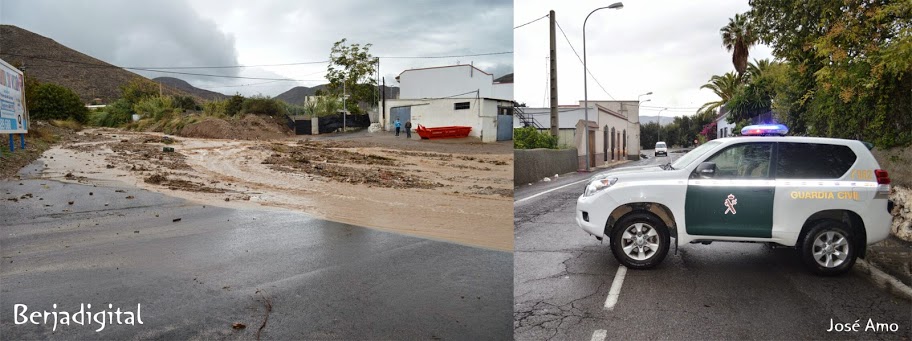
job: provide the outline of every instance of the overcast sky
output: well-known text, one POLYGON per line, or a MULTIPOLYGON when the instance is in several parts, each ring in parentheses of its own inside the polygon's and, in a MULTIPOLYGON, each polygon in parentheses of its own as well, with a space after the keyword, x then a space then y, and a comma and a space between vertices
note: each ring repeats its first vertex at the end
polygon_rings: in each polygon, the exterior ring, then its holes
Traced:
MULTIPOLYGON (((605 88, 607 94, 590 78, 588 84, 589 100, 610 100, 609 94, 619 100, 636 100, 638 95, 653 91, 653 96, 643 96, 641 100, 652 99, 642 105, 640 115, 656 115, 660 109, 647 107, 694 108, 717 98, 711 91, 699 89, 712 75, 734 70, 730 53, 723 48, 719 31, 734 14, 749 10, 748 0, 729 1, 699 0, 684 1, 672 0, 624 1, 624 8, 619 10, 603 9, 593 13, 586 24, 587 56, 588 68, 605 88)), ((533 107, 547 106, 547 58, 549 54, 548 18, 536 22, 514 30, 515 58, 515 95, 517 100, 533 107)), ((520 0, 515 7, 515 27, 547 14, 549 10, 555 10, 557 21, 582 57, 582 28, 585 17, 594 9, 610 5, 615 0, 603 1, 582 0, 572 1, 520 0)), ((575 104, 583 99, 583 67, 558 29, 557 34, 559 104, 575 104)), ((750 60, 771 58, 771 50, 766 46, 756 46, 750 50, 750 60)), ((677 116, 695 113, 694 109, 673 109, 662 112, 663 117, 677 116)))
MULTIPOLYGON (((485 1, 411 0, 402 1, 338 0, 329 1, 301 0, 250 1, 246 0, 167 0, 145 1, 95 0, 76 1, 58 0, 1 0, 0 5, 0 23, 15 25, 50 38, 69 47, 115 65, 148 67, 161 66, 197 66, 254 65, 322 61, 327 60, 333 43, 346 37, 349 43, 374 44, 370 51, 375 56, 435 56, 513 51, 513 2, 508 0, 485 1)), ((269 81, 218 78, 146 72, 139 72, 151 78, 162 76, 181 78, 196 86, 230 94, 237 91, 245 95, 261 94, 274 96, 297 85, 313 86, 325 83, 326 64, 222 69, 174 70, 183 72, 269 78, 289 78, 306 81, 264 83, 269 81), (243 87, 220 87, 259 83, 243 87)), ((381 59, 380 71, 389 86, 397 86, 394 77, 407 68, 473 63, 497 77, 513 71, 513 55, 433 59, 381 59)))

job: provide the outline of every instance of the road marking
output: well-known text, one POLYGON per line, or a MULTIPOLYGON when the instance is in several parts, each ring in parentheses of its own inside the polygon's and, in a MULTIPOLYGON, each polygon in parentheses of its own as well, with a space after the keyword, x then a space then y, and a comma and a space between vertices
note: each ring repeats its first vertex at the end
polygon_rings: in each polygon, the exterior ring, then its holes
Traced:
POLYGON ((595 330, 593 334, 591 340, 592 341, 603 341, 606 339, 607 335, 607 330, 595 330))
POLYGON ((589 178, 585 179, 568 184, 538 193, 528 197, 514 201, 514 205, 524 201, 537 197, 550 192, 563 188, 583 182, 590 180, 588 179, 589 178))
POLYGON ((606 301, 604 306, 606 310, 613 310, 614 307, 618 300, 623 282, 625 278, 627 268, 621 264, 618 269, 612 284, 606 301))

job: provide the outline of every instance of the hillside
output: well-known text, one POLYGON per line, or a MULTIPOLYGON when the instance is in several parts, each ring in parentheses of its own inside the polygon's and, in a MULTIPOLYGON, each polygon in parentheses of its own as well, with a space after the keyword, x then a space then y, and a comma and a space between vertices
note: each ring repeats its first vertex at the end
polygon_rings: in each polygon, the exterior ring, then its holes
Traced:
MULTIPOLYGON (((120 87, 135 78, 147 79, 139 75, 120 68, 67 47, 51 39, 12 25, 0 25, 0 58, 15 66, 22 66, 27 77, 33 77, 41 82, 55 83, 74 90, 84 102, 89 103, 95 98, 100 98, 102 103, 109 103, 120 97, 120 87)), ((163 92, 169 95, 188 95, 184 92, 165 85, 163 92)))
MULTIPOLYGON (((305 87, 301 86, 295 87, 275 97, 275 98, 286 102, 290 104, 302 104, 307 96, 315 96, 317 90, 325 89, 327 85, 325 84, 312 87, 305 87)), ((384 87, 387 100, 388 99, 397 98, 399 95, 399 87, 384 87)))
POLYGON ((169 77, 157 77, 152 80, 162 84, 197 96, 207 100, 221 100, 230 96, 218 92, 197 88, 185 81, 177 78, 169 77))

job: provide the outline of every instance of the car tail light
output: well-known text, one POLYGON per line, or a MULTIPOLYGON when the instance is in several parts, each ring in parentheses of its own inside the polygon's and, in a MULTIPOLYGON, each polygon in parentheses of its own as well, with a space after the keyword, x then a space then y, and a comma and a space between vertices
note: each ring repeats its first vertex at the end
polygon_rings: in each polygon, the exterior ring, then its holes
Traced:
POLYGON ((877 180, 877 183, 883 185, 887 185, 891 183, 888 172, 884 170, 878 169, 877 168, 874 172, 877 180))

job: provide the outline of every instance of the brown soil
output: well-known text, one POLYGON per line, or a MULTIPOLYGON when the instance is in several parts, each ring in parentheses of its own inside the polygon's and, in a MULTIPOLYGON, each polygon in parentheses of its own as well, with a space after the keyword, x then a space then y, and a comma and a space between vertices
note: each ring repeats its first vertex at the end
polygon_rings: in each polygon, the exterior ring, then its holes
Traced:
POLYGON ((220 140, 183 137, 167 140, 160 133, 140 133, 111 129, 91 129, 79 135, 78 141, 48 150, 42 157, 48 166, 41 176, 63 181, 96 182, 116 181, 206 204, 238 208, 263 207, 301 211, 321 218, 385 230, 502 250, 512 250, 513 231, 512 210, 512 152, 507 153, 507 144, 477 144, 472 141, 437 143, 418 140, 406 140, 384 135, 372 137, 353 133, 350 140, 331 138, 287 138, 265 141, 220 140), (174 148, 174 152, 163 152, 164 147, 174 148))
POLYGON ((187 125, 182 129, 178 135, 188 137, 220 139, 253 140, 262 140, 286 138, 292 136, 292 132, 284 124, 283 118, 260 115, 247 114, 239 119, 232 119, 228 120, 219 118, 209 118, 203 121, 187 125))

